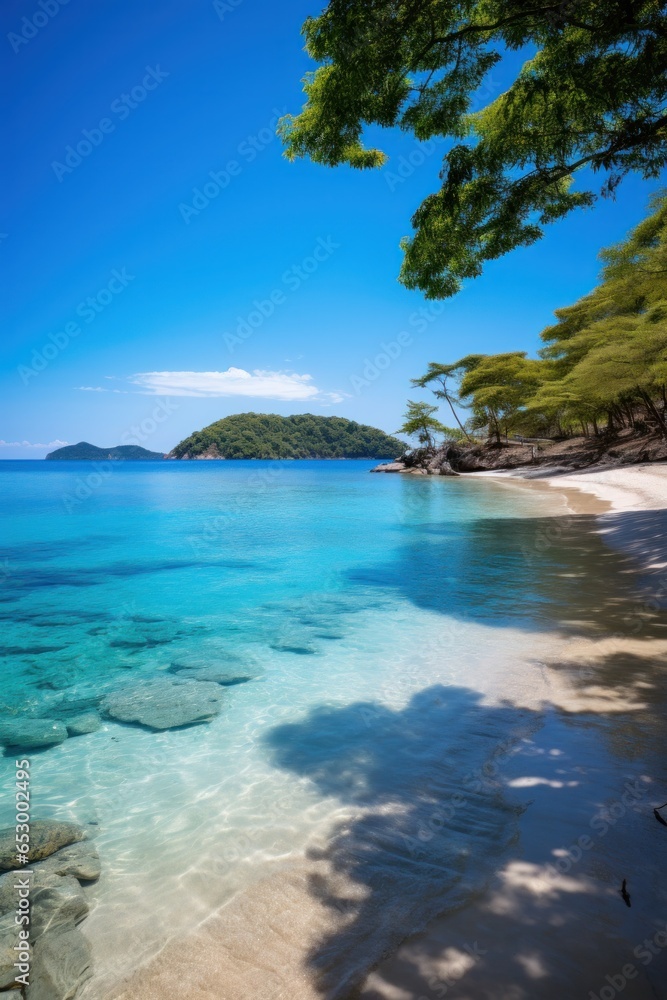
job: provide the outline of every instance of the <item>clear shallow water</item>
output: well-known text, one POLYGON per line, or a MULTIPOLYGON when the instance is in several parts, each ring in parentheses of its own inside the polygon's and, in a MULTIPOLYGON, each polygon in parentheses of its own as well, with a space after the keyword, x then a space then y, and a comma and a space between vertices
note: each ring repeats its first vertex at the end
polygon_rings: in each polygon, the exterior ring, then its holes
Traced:
MULTIPOLYGON (((474 888, 514 836, 520 808, 490 786, 475 790, 465 816, 448 824, 448 837, 418 836, 438 806, 509 740, 513 748, 530 739, 540 721, 536 714, 500 705, 526 677, 515 669, 534 655, 535 633, 564 628, 563 611, 574 628, 587 586, 573 566, 573 552, 553 543, 535 559, 535 532, 554 510, 540 494, 486 482, 367 475, 367 462, 268 462, 117 464, 2 462, 0 468, 5 525, 2 649, 3 712, 44 716, 63 697, 85 697, 139 679, 161 675, 185 656, 211 663, 237 656, 257 676, 250 682, 225 689, 225 709, 211 724, 161 733, 107 721, 101 731, 33 755, 34 816, 57 816, 93 825, 104 873, 90 894, 95 909, 82 927, 94 945, 96 973, 84 996, 99 997, 170 938, 192 930, 215 909, 321 843, 327 865, 359 887, 357 930, 339 944, 353 965, 367 962, 443 907, 444 894, 455 904, 474 888), (368 843, 383 845, 368 860, 368 843), (357 931, 372 924, 374 939, 357 931)), ((4 758, 3 788, 14 760, 4 758)))

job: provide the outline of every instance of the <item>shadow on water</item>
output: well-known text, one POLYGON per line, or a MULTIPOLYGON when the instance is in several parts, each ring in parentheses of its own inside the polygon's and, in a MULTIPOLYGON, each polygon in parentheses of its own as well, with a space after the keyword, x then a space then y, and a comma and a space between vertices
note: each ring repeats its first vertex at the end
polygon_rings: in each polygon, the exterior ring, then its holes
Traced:
MULTIPOLYGON (((332 917, 305 962, 322 998, 430 1000, 444 996, 483 1000, 584 996, 607 985, 616 958, 634 961, 632 945, 665 926, 667 903, 659 888, 666 833, 652 816, 653 794, 667 800, 667 772, 664 759, 667 658, 639 645, 630 652, 620 647, 590 654, 584 672, 579 662, 554 664, 572 677, 575 686, 611 692, 624 688, 635 711, 551 712, 481 704, 479 694, 467 688, 435 686, 417 693, 402 711, 374 702, 313 709, 303 721, 274 728, 265 739, 274 765, 313 782, 320 794, 335 797, 349 810, 325 845, 310 851, 310 894, 332 917), (590 819, 624 794, 624 780, 631 775, 649 782, 629 807, 618 837, 599 838, 565 882, 549 880, 549 867, 557 863, 563 837, 590 833, 590 819), (519 818, 528 807, 527 823, 554 816, 555 842, 538 837, 528 846, 519 841, 519 818), (466 905, 503 879, 498 903, 476 912, 466 905), (636 896, 628 909, 617 889, 628 874, 636 896), (367 979, 367 970, 408 942, 382 969, 380 979, 367 979), (413 933, 434 922, 449 921, 438 938, 413 933), (473 953, 477 940, 492 952, 486 960, 473 953), (445 970, 443 951, 455 959, 455 972, 445 970), (501 775, 505 765, 514 769, 512 787, 501 775), (530 787, 530 799, 515 792, 530 787), (536 751, 539 738, 550 748, 536 751), (600 759, 613 761, 600 771, 600 759)), ((402 548, 397 563, 357 569, 352 576, 358 584, 393 588, 422 608, 500 626, 542 627, 572 635, 646 639, 667 638, 665 569, 639 571, 639 563, 664 562, 664 511, 607 516, 604 535, 593 534, 599 522, 587 516, 472 521, 455 542, 447 528, 424 524, 402 548), (636 533, 635 552, 627 556, 613 547, 630 530, 636 533)), ((667 947, 635 983, 626 983, 628 997, 663 996, 667 947)))
POLYGON ((641 571, 639 559, 645 564, 665 562, 667 549, 667 511, 635 511, 605 516, 600 534, 601 520, 591 515, 571 515, 531 518, 482 518, 466 522, 409 525, 410 541, 401 544, 386 564, 360 566, 351 571, 348 578, 356 585, 393 589, 419 607, 453 617, 498 626, 556 629, 571 634, 592 636, 612 633, 620 635, 667 638, 667 626, 658 606, 667 604, 667 569, 641 571), (631 552, 619 550, 618 542, 633 536, 631 552))

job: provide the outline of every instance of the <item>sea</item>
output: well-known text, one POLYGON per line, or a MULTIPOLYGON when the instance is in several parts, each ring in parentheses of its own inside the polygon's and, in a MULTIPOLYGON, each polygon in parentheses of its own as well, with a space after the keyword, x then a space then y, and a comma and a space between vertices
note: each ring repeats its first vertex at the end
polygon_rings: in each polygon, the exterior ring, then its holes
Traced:
MULTIPOLYGON (((623 741, 605 714, 553 715, 547 743, 541 744, 556 675, 552 667, 554 645, 613 633, 628 606, 613 577, 623 558, 592 532, 592 518, 574 519, 561 495, 508 481, 370 474, 371 461, 0 462, 3 519, 0 665, 2 718, 61 718, 64 701, 103 707, 105 697, 148 679, 171 683, 181 669, 229 665, 239 681, 222 686, 222 711, 208 722, 159 731, 105 716, 100 730, 30 754, 32 816, 71 820, 85 827, 101 856, 102 876, 86 889, 92 910, 80 928, 93 946, 93 976, 80 992, 85 999, 115 996, 120 982, 265 882, 307 864, 319 865, 306 890, 340 922, 302 960, 323 985, 320 996, 342 996, 407 936, 479 893, 515 848, 530 800, 517 776, 560 763, 561 772, 539 781, 541 795, 571 787, 574 813, 582 824, 631 777, 657 781, 640 734, 623 741)), ((1 827, 12 825, 14 752, 0 758, 1 827)), ((615 894, 620 871, 607 866, 599 891, 615 894)), ((563 845, 556 840, 539 862, 553 862, 563 845)), ((257 996, 290 996, 285 984, 257 996)), ((651 882, 654 862, 647 857, 643 878, 651 882)))

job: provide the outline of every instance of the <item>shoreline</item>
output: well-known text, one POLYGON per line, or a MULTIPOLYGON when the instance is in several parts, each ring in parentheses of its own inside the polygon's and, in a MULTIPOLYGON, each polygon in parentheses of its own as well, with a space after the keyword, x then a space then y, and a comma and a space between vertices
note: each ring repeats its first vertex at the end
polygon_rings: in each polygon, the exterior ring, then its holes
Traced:
MULTIPOLYGON (((571 820, 552 814, 541 819, 527 812, 520 822, 526 843, 523 859, 515 860, 496 873, 485 893, 458 912, 437 918, 423 931, 411 937, 373 971, 354 1000, 386 1000, 438 996, 438 987, 456 1000, 497 1000, 498 996, 529 997, 537 991, 543 1000, 559 1000, 564 995, 600 995, 567 979, 559 983, 556 969, 566 956, 591 967, 591 984, 604 988, 629 958, 638 975, 627 993, 636 1000, 667 996, 658 984, 666 963, 645 973, 636 961, 635 938, 622 927, 626 914, 616 908, 617 935, 610 934, 609 915, 603 907, 597 914, 586 893, 595 891, 596 872, 580 872, 569 844, 580 842, 567 830, 571 820), (488 934, 493 943, 478 960, 469 943, 488 934), (548 864, 535 864, 533 856, 543 854, 544 843, 558 844, 548 864), (567 925, 580 929, 584 946, 562 929, 567 925), (524 955, 517 954, 517 914, 524 955), (605 931, 597 934, 596 921, 605 931)), ((490 479, 509 486, 560 493, 566 507, 575 518, 593 515, 593 531, 635 561, 644 584, 648 584, 655 607, 667 607, 667 462, 587 472, 527 475, 518 470, 465 473, 461 477, 490 479)), ((610 654, 622 660, 640 659, 667 675, 667 639, 648 640, 649 659, 642 642, 610 637, 599 642, 566 641, 560 657, 593 713, 609 710, 608 691, 599 691, 597 666, 610 654)), ((649 803, 632 805, 644 821, 638 834, 652 842, 649 803)), ((558 730, 560 710, 552 705, 545 720, 545 729, 558 730)), ((562 666, 556 649, 548 655, 541 649, 547 671, 562 666)), ((516 784, 518 772, 511 761, 504 781, 516 784)), ((615 704, 616 710, 642 711, 642 704, 615 704)), ((559 695, 567 694, 562 674, 558 676, 559 695)), ((615 904, 618 893, 608 890, 609 905, 615 904)), ((619 872, 633 869, 627 863, 619 872)), ((571 704, 564 711, 578 711, 571 704)))
MULTIPOLYGON (((539 727, 499 759, 498 785, 519 810, 515 837, 521 848, 512 851, 485 884, 446 893, 447 912, 427 918, 422 930, 394 941, 372 971, 360 979, 358 965, 342 971, 334 988, 324 990, 306 961, 321 940, 339 934, 346 915, 313 901, 312 884, 335 881, 338 895, 352 900, 359 895, 359 885, 333 874, 326 860, 328 844, 310 845, 303 858, 292 857, 208 917, 188 937, 166 943, 162 951, 109 995, 124 1000, 168 1000, 174 981, 194 999, 217 995, 223 1000, 333 997, 363 1000, 391 1000, 444 995, 475 1000, 496 1000, 499 995, 533 996, 526 986, 548 999, 564 996, 564 983, 556 969, 566 953, 575 963, 569 974, 591 973, 591 987, 605 984, 605 975, 616 973, 617 956, 629 949, 638 932, 623 926, 629 914, 615 908, 620 869, 611 864, 608 882, 600 887, 598 873, 585 867, 586 858, 573 873, 548 873, 568 845, 589 828, 592 792, 580 775, 581 761, 587 761, 602 789, 599 801, 612 801, 623 792, 623 781, 640 781, 641 798, 631 812, 636 844, 623 846, 634 858, 647 850, 645 824, 664 787, 643 787, 639 765, 619 768, 603 741, 608 718, 623 728, 643 708, 640 688, 611 690, 601 666, 607 656, 643 657, 648 646, 657 663, 667 664, 667 642, 649 638, 555 636, 533 632, 533 656, 516 640, 516 663, 503 666, 501 690, 484 696, 490 704, 509 697, 519 710, 541 712, 539 727), (553 810, 548 798, 557 791, 568 796, 568 807, 553 810), (524 953, 515 956, 517 935, 525 939, 524 953), (572 735, 572 721, 581 717, 588 721, 572 735), (601 728, 591 743, 590 726, 601 728), (574 946, 568 936, 584 935, 574 946)), ((513 489, 537 490, 563 505, 561 516, 549 502, 546 517, 556 525, 583 519, 585 533, 597 534, 618 516, 651 510, 664 515, 664 506, 655 508, 638 469, 630 468, 528 479, 517 474, 473 473, 464 478, 488 477, 513 489)), ((639 998, 656 997, 655 968, 627 995, 639 998)), ((637 559, 640 542, 631 525, 620 547, 637 559)), ((667 488, 667 466, 662 465, 655 489, 667 488)), ((604 859, 611 839, 601 844, 604 859)))

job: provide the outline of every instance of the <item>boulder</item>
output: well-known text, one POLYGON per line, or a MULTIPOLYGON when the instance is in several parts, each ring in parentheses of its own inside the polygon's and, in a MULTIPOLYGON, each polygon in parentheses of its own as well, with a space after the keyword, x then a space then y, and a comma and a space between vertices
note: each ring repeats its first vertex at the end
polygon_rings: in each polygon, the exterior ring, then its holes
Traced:
POLYGON ((406 471, 406 467, 404 463, 400 461, 394 461, 396 462, 383 463, 369 470, 374 473, 397 473, 406 471))
POLYGON ((32 876, 24 876, 30 879, 31 920, 30 931, 31 940, 36 940, 42 935, 72 921, 77 924, 88 914, 89 905, 77 878, 41 872, 36 869, 32 876))
POLYGON ((90 711, 66 719, 65 723, 68 735, 72 737, 83 735, 95 732, 101 728, 102 722, 98 713, 94 711, 90 711))
POLYGON ((458 476, 459 474, 455 472, 450 463, 446 458, 441 455, 438 455, 428 463, 427 470, 428 474, 433 475, 458 476))
POLYGON ((37 872, 62 876, 70 876, 83 881, 93 881, 100 877, 101 866, 97 850, 90 841, 86 840, 61 849, 46 859, 33 865, 33 869, 37 872))
POLYGON ((162 678, 131 684, 107 697, 102 704, 102 710, 110 717, 122 722, 137 723, 156 730, 170 729, 209 721, 221 712, 223 695, 218 684, 187 679, 176 678, 172 680, 162 678))
POLYGON ((30 939, 34 940, 50 929, 70 920, 77 923, 85 917, 89 908, 83 891, 77 879, 69 876, 62 876, 46 871, 40 871, 38 865, 28 872, 14 871, 0 877, 0 920, 15 914, 19 900, 18 887, 28 882, 31 911, 30 939))
POLYGON ((11 911, 0 917, 0 990, 6 989, 14 983, 16 971, 13 963, 17 961, 15 947, 18 941, 17 933, 18 929, 14 919, 15 913, 11 911))
POLYGON ((35 719, 23 718, 0 723, 0 744, 21 750, 40 749, 61 743, 69 737, 65 725, 61 722, 50 719, 35 719))
POLYGON ((71 1000, 76 994, 80 987, 92 974, 91 946, 84 936, 76 927, 71 919, 38 939, 34 946, 29 985, 25 991, 25 1000, 71 1000))
MULTIPOLYGON (((51 820, 36 820, 30 822, 30 835, 29 850, 27 856, 30 862, 39 861, 50 856, 61 848, 82 840, 87 836, 84 830, 75 824, 51 820)), ((14 827, 0 831, 0 870, 9 871, 17 868, 16 832, 14 827)))

